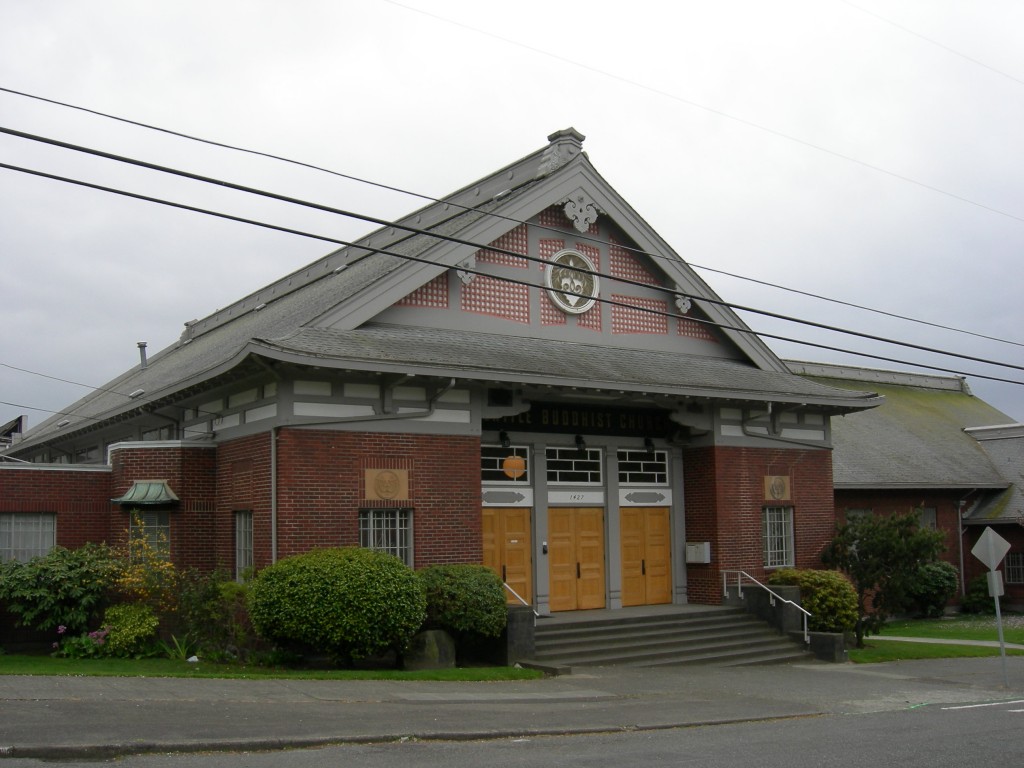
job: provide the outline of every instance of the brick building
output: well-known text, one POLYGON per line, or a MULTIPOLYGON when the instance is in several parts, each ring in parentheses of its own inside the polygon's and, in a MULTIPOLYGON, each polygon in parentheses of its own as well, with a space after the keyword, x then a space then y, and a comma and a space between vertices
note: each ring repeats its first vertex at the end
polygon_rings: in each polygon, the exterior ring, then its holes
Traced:
POLYGON ((53 546, 120 538, 130 524, 128 509, 143 511, 147 528, 165 533, 176 563, 241 572, 314 547, 360 544, 389 550, 416 567, 445 562, 484 562, 502 574, 515 593, 544 612, 641 604, 721 601, 723 570, 742 569, 758 577, 778 566, 814 567, 835 523, 831 443, 833 418, 875 407, 882 398, 795 375, 595 171, 575 130, 555 132, 542 149, 199 320, 187 322, 179 340, 140 364, 14 441, 0 466, 0 557, 25 557, 53 546))
POLYGON ((1007 603, 1024 607, 1024 441, 1024 425, 1011 423, 1011 418, 973 395, 962 377, 930 375, 832 365, 789 362, 791 369, 821 384, 854 390, 868 388, 886 398, 881 406, 851 418, 832 420, 836 520, 842 522, 857 514, 914 513, 923 525, 945 532, 946 558, 961 573, 961 588, 988 569, 970 552, 986 527, 991 527, 1012 546, 1002 564, 1007 603))

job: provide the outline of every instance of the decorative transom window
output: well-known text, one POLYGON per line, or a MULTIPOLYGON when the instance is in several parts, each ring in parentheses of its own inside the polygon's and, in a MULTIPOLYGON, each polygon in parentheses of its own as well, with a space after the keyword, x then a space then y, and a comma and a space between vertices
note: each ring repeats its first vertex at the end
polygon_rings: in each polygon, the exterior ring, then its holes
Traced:
POLYGON ((529 447, 525 446, 515 446, 503 447, 499 445, 484 445, 481 449, 481 479, 483 484, 508 484, 529 485, 530 481, 529 447))
POLYGON ((793 550, 793 508, 784 506, 771 506, 763 508, 763 529, 764 567, 769 568, 788 567, 794 565, 793 550))
POLYGON ((1006 583, 1017 584, 1024 584, 1024 552, 1011 552, 1006 555, 1004 567, 1006 572, 1004 574, 1006 583))
POLYGON ((650 451, 643 448, 636 449, 621 449, 617 450, 619 485, 654 485, 663 486, 668 485, 668 452, 661 450, 650 451))
POLYGON ((56 515, 51 513, 0 513, 0 561, 16 560, 26 562, 34 557, 47 555, 55 544, 56 515))
POLYGON ((397 557, 412 568, 413 564, 412 539, 412 508, 373 508, 359 510, 359 545, 363 547, 389 553, 397 557))
POLYGON ((253 551, 253 513, 249 510, 240 510, 234 512, 235 524, 235 577, 237 581, 242 581, 249 575, 254 564, 253 551))
POLYGON ((598 485, 603 484, 602 461, 602 453, 600 449, 590 449, 577 447, 548 447, 545 452, 547 482, 553 484, 598 485))

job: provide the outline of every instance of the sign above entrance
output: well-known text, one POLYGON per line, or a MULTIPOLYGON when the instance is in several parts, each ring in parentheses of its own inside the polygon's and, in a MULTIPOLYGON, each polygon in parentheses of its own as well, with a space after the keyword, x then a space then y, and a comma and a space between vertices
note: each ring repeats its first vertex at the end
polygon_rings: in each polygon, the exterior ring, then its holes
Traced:
POLYGON ((671 435, 676 426, 669 420, 669 412, 658 409, 633 409, 571 404, 533 403, 529 411, 513 416, 484 421, 483 428, 487 430, 518 432, 582 433, 637 437, 661 437, 671 435))

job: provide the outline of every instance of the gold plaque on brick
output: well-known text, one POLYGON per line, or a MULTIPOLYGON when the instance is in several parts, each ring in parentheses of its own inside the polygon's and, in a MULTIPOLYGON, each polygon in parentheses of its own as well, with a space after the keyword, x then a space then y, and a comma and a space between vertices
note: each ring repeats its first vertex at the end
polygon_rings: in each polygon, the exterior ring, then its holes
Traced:
POLYGON ((364 474, 365 484, 364 498, 368 500, 407 500, 409 495, 409 473, 407 469, 366 469, 364 474))
POLYGON ((790 476, 764 476, 764 498, 767 500, 787 500, 791 499, 790 476))

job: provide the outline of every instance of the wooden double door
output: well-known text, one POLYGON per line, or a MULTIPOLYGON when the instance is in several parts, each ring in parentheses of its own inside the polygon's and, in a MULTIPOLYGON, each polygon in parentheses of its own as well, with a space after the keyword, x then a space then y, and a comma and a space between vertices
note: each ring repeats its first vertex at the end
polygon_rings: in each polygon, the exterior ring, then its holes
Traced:
POLYGON ((620 511, 620 528, 622 579, 621 593, 623 606, 666 604, 672 601, 671 538, 669 507, 623 507, 620 511))
MULTIPOLYGON (((531 517, 530 508, 482 508, 482 523, 483 564, 495 571, 510 588, 530 605, 533 601, 531 517)), ((506 589, 507 603, 520 604, 519 600, 506 589)))
POLYGON ((554 507, 548 509, 549 606, 551 611, 562 611, 605 608, 606 602, 604 509, 598 508, 554 507))

